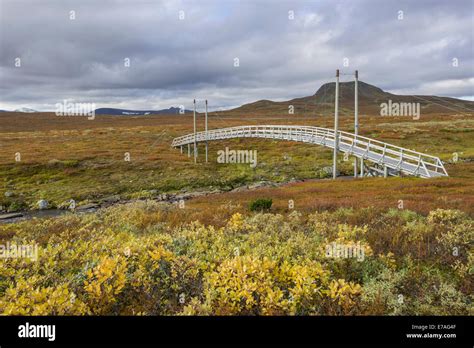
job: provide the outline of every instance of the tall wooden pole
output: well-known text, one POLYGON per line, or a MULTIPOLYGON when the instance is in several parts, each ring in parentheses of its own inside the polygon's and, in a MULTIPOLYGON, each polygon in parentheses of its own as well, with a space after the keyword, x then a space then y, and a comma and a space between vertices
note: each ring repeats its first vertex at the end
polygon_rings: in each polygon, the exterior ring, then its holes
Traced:
MULTIPOLYGON (((355 73, 355 86, 354 90, 355 90, 354 110, 354 114, 355 120, 354 129, 355 139, 357 139, 359 127, 358 112, 358 70, 356 70, 355 73)), ((358 159, 356 156, 354 159, 354 177, 356 177, 357 179, 358 173, 358 168, 357 170, 358 164, 357 166, 358 159)))
POLYGON ((194 98, 194 111, 193 115, 194 133, 194 161, 196 164, 197 160, 197 152, 196 135, 196 102, 194 98))
POLYGON ((333 163, 333 179, 336 179, 337 175, 337 163, 338 141, 338 118, 339 96, 339 70, 336 70, 336 74, 335 103, 335 111, 334 132, 334 142, 333 163))
POLYGON ((205 152, 205 156, 206 164, 208 161, 208 102, 206 98, 205 105, 205 125, 206 143, 205 152))

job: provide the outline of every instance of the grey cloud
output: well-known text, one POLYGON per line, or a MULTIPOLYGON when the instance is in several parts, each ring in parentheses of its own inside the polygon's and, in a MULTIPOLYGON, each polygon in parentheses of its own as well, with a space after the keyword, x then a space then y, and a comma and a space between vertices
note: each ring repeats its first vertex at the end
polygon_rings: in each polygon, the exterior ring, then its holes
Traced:
POLYGON ((335 69, 360 70, 362 80, 394 92, 470 97, 474 95, 473 12, 471 1, 377 1, 373 0, 343 1, 159 1, 56 1, 0 0, 0 109, 27 106, 45 110, 65 98, 93 102, 100 106, 113 106, 145 109, 190 103, 194 97, 208 98, 215 108, 232 106, 261 99, 281 100, 312 94, 323 83, 331 81, 335 69), (22 68, 15 68, 13 64, 16 57, 22 58, 22 68), (404 20, 397 20, 398 10, 404 11, 404 20), (349 58, 349 68, 342 67, 344 57, 349 58), (123 65, 125 57, 131 60, 130 69, 123 65), (75 10, 76 20, 69 20, 70 10, 75 10), (452 67, 452 58, 459 59, 459 67, 452 67), (290 10, 295 12, 295 20, 287 19, 290 10), (184 11, 185 20, 178 20, 179 10, 184 11), (238 68, 232 66, 236 57, 241 61, 238 68))

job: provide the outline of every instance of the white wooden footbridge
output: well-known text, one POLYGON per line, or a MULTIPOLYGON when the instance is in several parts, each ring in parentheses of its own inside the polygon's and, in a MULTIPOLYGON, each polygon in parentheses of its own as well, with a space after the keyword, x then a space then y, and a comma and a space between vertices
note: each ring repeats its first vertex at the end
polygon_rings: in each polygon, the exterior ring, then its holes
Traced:
MULTIPOLYGON (((338 130, 338 151, 369 162, 372 166, 367 166, 365 174, 372 175, 378 173, 384 175, 397 175, 401 173, 426 178, 444 176, 448 176, 443 164, 439 158, 369 138, 338 130)), ((218 129, 194 133, 175 138, 172 143, 172 147, 182 147, 186 145, 190 146, 195 143, 236 138, 259 138, 276 139, 314 144, 334 149, 335 139, 335 131, 331 129, 307 126, 271 125, 251 125, 218 129)), ((360 174, 364 175, 363 166, 360 174)))
POLYGON ((236 138, 258 138, 277 139, 300 142, 323 146, 333 149, 333 179, 337 177, 337 157, 340 152, 354 157, 354 177, 358 176, 358 162, 360 162, 360 176, 393 175, 405 174, 425 178, 448 176, 442 161, 437 157, 358 135, 359 126, 358 117, 358 70, 355 71, 354 126, 355 134, 338 130, 339 84, 339 69, 336 73, 335 98, 335 116, 334 129, 306 126, 274 125, 254 125, 208 130, 207 103, 206 99, 205 124, 205 132, 196 132, 196 103, 194 99, 194 132, 174 139, 172 143, 172 147, 180 147, 182 154, 184 145, 188 145, 188 157, 191 152, 191 144, 193 144, 194 161, 197 162, 197 144, 204 141, 206 145, 206 163, 208 158, 208 141, 236 138))

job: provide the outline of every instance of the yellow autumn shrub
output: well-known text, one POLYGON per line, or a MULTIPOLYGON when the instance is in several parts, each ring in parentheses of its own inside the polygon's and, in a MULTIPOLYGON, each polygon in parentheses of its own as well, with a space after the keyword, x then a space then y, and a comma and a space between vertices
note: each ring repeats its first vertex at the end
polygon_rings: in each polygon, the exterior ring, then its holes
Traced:
POLYGON ((412 212, 391 212, 379 214, 350 210, 326 211, 309 214, 294 211, 288 214, 258 213, 246 215, 229 211, 229 218, 215 226, 195 222, 178 224, 167 219, 177 216, 179 208, 174 205, 144 201, 105 209, 93 214, 67 215, 52 219, 38 219, 17 223, 0 225, 0 241, 21 245, 37 245, 37 260, 22 258, 0 258, 0 314, 8 315, 316 315, 391 314, 468 314, 474 288, 472 280, 474 253, 472 249, 473 219, 458 211, 436 210, 425 217, 412 212), (332 243, 348 248, 362 248, 365 257, 328 257, 325 248, 332 243), (401 305, 398 300, 401 294, 404 300, 401 305))
POLYGON ((116 297, 121 292, 125 285, 126 280, 126 276, 125 272, 127 267, 126 261, 120 256, 114 258, 106 256, 99 261, 97 266, 87 271, 87 278, 84 283, 84 288, 86 292, 89 306, 94 314, 102 314, 107 313, 108 309, 116 302, 116 297))
POLYGON ((55 287, 35 287, 27 280, 19 279, 15 286, 7 288, 4 295, 0 300, 0 312, 5 315, 73 315, 90 314, 87 305, 77 298, 76 294, 70 291, 65 284, 55 287))
POLYGON ((361 293, 361 286, 352 282, 347 282, 343 279, 336 280, 332 280, 327 290, 325 290, 325 294, 335 303, 339 306, 343 313, 329 313, 332 314, 349 314, 355 303, 356 299, 361 293))
MULTIPOLYGON (((204 307, 213 308, 213 313, 223 315, 235 314, 256 315, 310 314, 318 312, 318 304, 321 300, 329 279, 329 274, 318 262, 306 261, 301 264, 293 265, 287 262, 279 263, 266 258, 260 259, 249 256, 239 256, 223 262, 217 270, 208 274, 205 281, 205 296, 204 307)), ((188 314, 193 313, 188 306, 188 314)))

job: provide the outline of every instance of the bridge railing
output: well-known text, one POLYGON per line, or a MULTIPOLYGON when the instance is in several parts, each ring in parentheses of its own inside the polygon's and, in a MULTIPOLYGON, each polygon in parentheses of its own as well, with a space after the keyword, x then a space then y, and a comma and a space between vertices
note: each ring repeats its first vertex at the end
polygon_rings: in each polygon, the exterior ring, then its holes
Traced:
POLYGON ((431 176, 430 171, 443 175, 448 176, 448 175, 441 160, 437 157, 426 154, 373 139, 362 136, 357 136, 351 133, 339 131, 340 141, 371 153, 380 155, 382 160, 381 163, 389 164, 384 160, 388 158, 400 164, 393 169, 400 169, 402 163, 414 165, 415 169, 411 173, 416 174, 424 170, 427 176, 431 176))
MULTIPOLYGON (((361 158, 366 158, 373 162, 376 157, 380 164, 383 164, 390 168, 407 172, 411 174, 427 176, 438 175, 448 176, 441 160, 437 157, 415 151, 373 139, 347 132, 339 131, 338 136, 340 150, 361 158)), ((308 126, 256 125, 240 126, 210 130, 207 132, 199 132, 195 134, 196 142, 202 142, 208 140, 214 140, 241 137, 257 137, 279 139, 319 144, 332 148, 334 147, 335 138, 333 129, 308 126)), ((174 139, 172 145, 174 147, 182 145, 189 144, 194 142, 194 134, 189 134, 174 139)))

